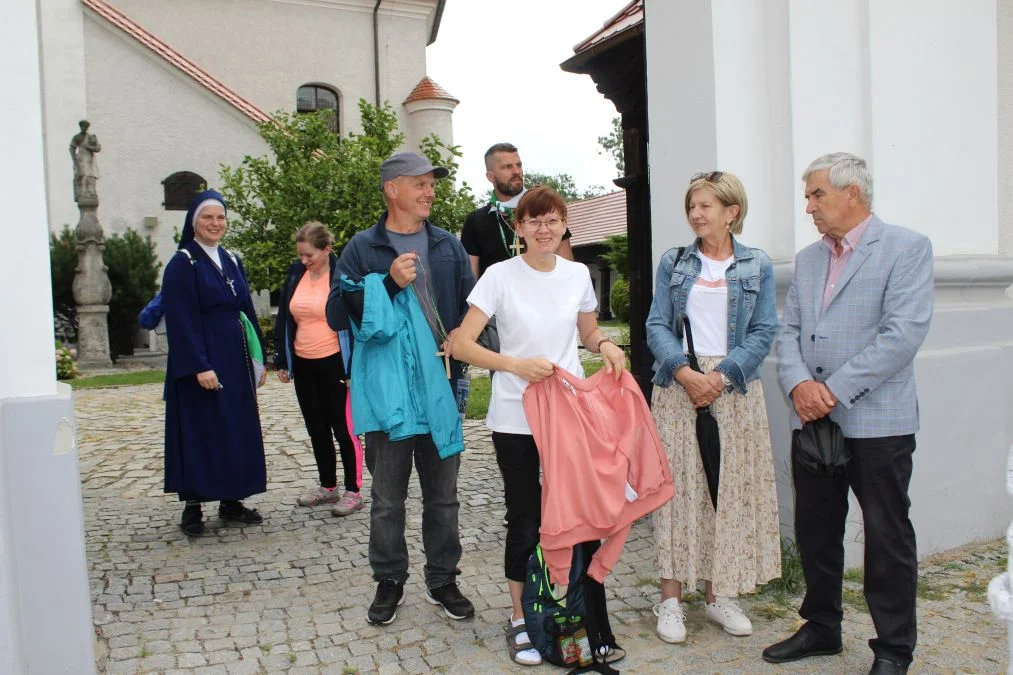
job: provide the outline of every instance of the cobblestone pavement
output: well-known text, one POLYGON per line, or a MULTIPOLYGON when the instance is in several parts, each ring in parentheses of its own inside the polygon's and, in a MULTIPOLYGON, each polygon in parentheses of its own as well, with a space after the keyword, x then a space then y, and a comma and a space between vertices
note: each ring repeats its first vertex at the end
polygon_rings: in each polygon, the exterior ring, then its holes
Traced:
MULTIPOLYGON (((460 475, 462 562, 461 586, 477 608, 476 618, 455 623, 423 600, 420 496, 414 479, 410 493, 407 534, 412 564, 405 602, 392 626, 369 627, 364 617, 375 588, 367 565, 368 508, 342 520, 329 515, 329 508, 296 508, 296 497, 315 483, 314 461, 292 388, 273 380, 262 390, 261 411, 268 456, 269 492, 249 500, 267 519, 261 527, 226 526, 211 516, 207 536, 189 541, 178 529, 179 503, 162 492, 162 409, 160 385, 77 391, 75 397, 98 671, 219 674, 260 673, 477 673, 530 671, 509 663, 503 633, 509 600, 501 573, 503 536, 501 485, 486 431, 479 422, 466 424, 467 447, 460 475)), ((875 632, 861 598, 859 574, 848 574, 844 654, 781 667, 766 665, 759 656, 763 647, 790 634, 799 625, 791 609, 769 594, 743 601, 756 629, 752 637, 734 638, 707 623, 699 599, 688 605, 689 640, 683 645, 668 645, 655 638, 652 609, 658 590, 652 560, 649 524, 643 520, 634 527, 622 559, 606 583, 614 630, 629 654, 618 666, 630 673, 866 673, 872 658, 865 642, 875 632)), ((920 640, 914 672, 1000 673, 1005 668, 1005 629, 990 616, 985 596, 986 582, 1006 564, 1003 544, 991 541, 937 557, 923 565, 919 601, 920 640)), ((531 672, 553 672, 550 665, 531 672)))

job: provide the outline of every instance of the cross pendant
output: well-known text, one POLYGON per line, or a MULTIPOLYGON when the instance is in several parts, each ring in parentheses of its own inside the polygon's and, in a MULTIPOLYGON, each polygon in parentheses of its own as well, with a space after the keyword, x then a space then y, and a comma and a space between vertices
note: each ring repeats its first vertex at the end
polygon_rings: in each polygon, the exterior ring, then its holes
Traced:
POLYGON ((510 247, 512 250, 515 256, 520 254, 522 249, 522 244, 520 239, 515 235, 514 240, 510 247))
POLYGON ((438 351, 435 355, 443 357, 445 364, 446 376, 449 381, 451 378, 450 361, 449 354, 445 351, 438 351))
POLYGON ((234 280, 230 279, 225 279, 226 284, 228 285, 234 296, 236 293, 234 285, 234 280))

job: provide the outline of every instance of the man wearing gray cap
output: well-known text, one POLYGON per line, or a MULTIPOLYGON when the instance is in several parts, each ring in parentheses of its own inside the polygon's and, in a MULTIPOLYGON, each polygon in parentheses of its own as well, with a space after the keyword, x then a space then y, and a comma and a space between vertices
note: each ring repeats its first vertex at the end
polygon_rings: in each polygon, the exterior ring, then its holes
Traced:
MULTIPOLYGON (((475 283, 467 255, 457 236, 428 222, 436 181, 449 173, 415 152, 400 152, 381 164, 380 183, 387 209, 373 227, 355 234, 346 246, 336 266, 327 305, 327 320, 335 331, 347 326, 349 316, 361 326, 364 306, 378 301, 365 296, 371 291, 349 291, 342 277, 356 283, 373 273, 384 275, 380 292, 385 302, 397 303, 398 295, 413 283, 424 315, 442 352, 450 354, 450 342, 468 307, 466 300, 475 283)), ((457 483, 460 454, 441 459, 432 432, 394 439, 386 431, 367 431, 364 456, 372 478, 371 495, 369 561, 378 587, 367 617, 370 624, 388 624, 395 620, 397 608, 403 601, 409 563, 405 532, 405 503, 413 462, 417 468, 423 501, 422 534, 425 562, 426 601, 440 606, 452 620, 474 616, 473 604, 463 596, 456 582, 462 550, 459 537, 457 483)), ((450 391, 456 391, 456 381, 464 375, 461 363, 450 359, 450 391)), ((447 417, 459 415, 452 396, 447 401, 447 417)), ((415 385, 407 380, 393 384, 407 391, 415 385)), ((432 357, 442 372, 445 366, 435 352, 432 357)), ((385 371, 382 376, 399 377, 385 371)))

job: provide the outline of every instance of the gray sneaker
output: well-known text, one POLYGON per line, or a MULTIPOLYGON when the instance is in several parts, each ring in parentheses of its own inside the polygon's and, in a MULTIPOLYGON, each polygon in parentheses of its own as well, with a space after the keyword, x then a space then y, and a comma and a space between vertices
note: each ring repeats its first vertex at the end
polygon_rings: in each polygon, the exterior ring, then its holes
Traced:
POLYGON ((340 500, 331 510, 332 515, 337 516, 347 516, 363 507, 363 499, 360 492, 345 491, 340 500))
POLYGON ((299 506, 309 507, 316 506, 321 504, 334 503, 339 500, 339 493, 336 488, 329 490, 320 485, 316 490, 298 498, 297 502, 299 506))

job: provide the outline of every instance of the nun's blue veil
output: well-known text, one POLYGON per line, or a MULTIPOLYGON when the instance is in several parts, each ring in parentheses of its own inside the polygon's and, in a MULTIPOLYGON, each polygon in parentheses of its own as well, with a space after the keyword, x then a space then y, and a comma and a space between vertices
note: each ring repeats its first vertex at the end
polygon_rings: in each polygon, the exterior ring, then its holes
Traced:
POLYGON ((227 206, 224 196, 217 191, 209 189, 197 194, 190 203, 187 211, 183 228, 178 246, 178 249, 182 249, 194 239, 194 229, 193 222, 200 207, 209 201, 214 201, 219 203, 227 211, 227 206))

